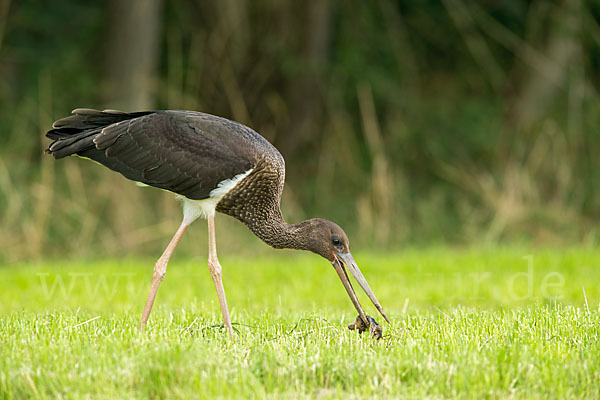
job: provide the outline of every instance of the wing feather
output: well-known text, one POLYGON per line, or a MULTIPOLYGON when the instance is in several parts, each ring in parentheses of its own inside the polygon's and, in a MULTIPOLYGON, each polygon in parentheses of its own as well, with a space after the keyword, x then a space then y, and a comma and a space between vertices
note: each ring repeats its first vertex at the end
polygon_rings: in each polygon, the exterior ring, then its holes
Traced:
POLYGON ((253 152, 252 141, 245 126, 221 118, 199 113, 179 111, 164 111, 145 115, 106 126, 94 139, 96 149, 101 150, 108 162, 104 164, 128 177, 126 170, 130 176, 134 170, 136 178, 140 176, 143 183, 169 190, 192 199, 200 199, 207 198, 212 190, 216 188, 221 181, 229 179, 252 168, 256 161, 257 154, 253 152))

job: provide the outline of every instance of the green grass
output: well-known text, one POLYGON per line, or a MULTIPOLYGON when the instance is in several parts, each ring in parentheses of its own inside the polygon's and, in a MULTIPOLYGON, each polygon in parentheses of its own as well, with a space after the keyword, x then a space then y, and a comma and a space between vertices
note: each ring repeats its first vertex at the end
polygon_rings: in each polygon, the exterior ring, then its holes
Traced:
MULTIPOLYGON (((136 328, 149 284, 153 260, 130 259, 88 262, 48 262, 0 268, 0 399, 41 398, 297 398, 387 398, 397 397, 458 398, 561 398, 565 397, 596 398, 600 395, 600 347, 599 342, 600 250, 584 248, 557 250, 505 249, 471 250, 428 249, 392 254, 354 254, 393 323, 384 325, 384 338, 378 342, 344 328, 357 315, 330 265, 314 255, 274 252, 272 258, 250 259, 222 256, 225 286, 237 337, 232 343, 222 328, 219 306, 204 259, 186 260, 174 258, 161 288, 146 333, 138 335, 136 328)), ((372 316, 375 312, 363 295, 362 302, 372 316)))

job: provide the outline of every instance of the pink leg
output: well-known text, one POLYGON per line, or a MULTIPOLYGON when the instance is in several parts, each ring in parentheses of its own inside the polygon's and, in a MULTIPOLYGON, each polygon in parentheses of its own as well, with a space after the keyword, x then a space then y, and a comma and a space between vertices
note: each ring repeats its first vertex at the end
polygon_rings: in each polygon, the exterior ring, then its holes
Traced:
POLYGON ((165 276, 168 262, 175 248, 189 224, 184 221, 180 226, 162 255, 155 264, 150 290, 138 329, 141 332, 145 326, 149 317, 160 283, 163 281, 165 276))
POLYGON ((208 261, 208 266, 215 285, 221 308, 225 325, 231 338, 233 338, 233 330, 228 310, 222 279, 222 268, 217 257, 216 246, 215 231, 214 214, 208 217, 209 254, 208 261))

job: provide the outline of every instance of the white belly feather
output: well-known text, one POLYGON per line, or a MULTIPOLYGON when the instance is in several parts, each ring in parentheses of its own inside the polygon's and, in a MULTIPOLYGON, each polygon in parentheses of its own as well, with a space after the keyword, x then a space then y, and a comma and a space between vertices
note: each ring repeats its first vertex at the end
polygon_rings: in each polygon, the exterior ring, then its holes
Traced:
POLYGON ((207 218, 208 216, 216 214, 215 213, 216 206, 221 199, 252 171, 252 169, 237 175, 232 178, 221 181, 216 188, 211 191, 208 198, 200 200, 193 200, 180 195, 175 196, 182 201, 184 217, 184 222, 189 225, 199 217, 207 218))

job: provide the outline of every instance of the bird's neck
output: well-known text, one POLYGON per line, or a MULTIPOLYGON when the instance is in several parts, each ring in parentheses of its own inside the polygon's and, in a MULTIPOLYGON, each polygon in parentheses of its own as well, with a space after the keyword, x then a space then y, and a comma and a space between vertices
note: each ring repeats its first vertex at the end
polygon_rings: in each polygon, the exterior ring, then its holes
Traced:
POLYGON ((305 221, 295 224, 287 224, 279 212, 276 215, 269 219, 260 223, 251 224, 247 224, 250 230, 263 241, 272 247, 280 249, 287 248, 291 249, 310 250, 309 245, 309 240, 311 227, 309 221, 305 221))

